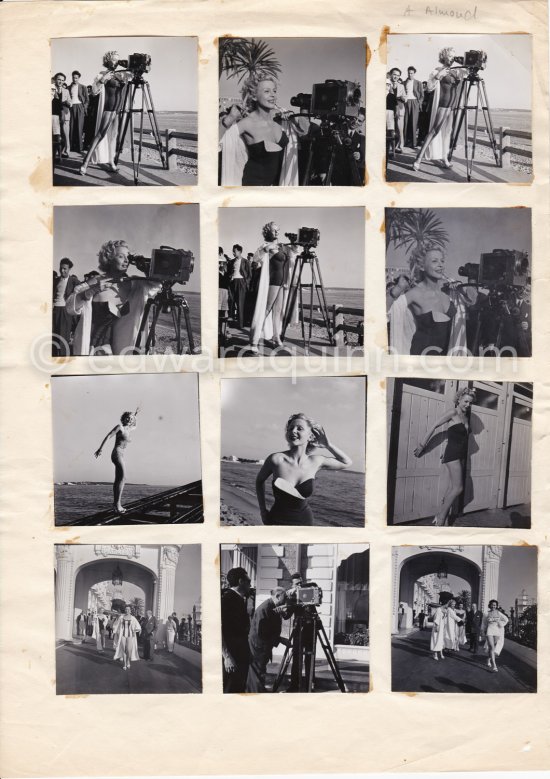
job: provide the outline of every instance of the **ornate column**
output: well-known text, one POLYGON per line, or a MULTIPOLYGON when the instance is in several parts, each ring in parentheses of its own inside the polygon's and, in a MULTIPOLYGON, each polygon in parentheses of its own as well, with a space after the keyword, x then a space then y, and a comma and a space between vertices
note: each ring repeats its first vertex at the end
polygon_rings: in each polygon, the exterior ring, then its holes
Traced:
POLYGON ((398 633, 398 618, 399 596, 399 549, 396 547, 392 547, 392 589, 393 593, 392 602, 392 633, 398 633))
POLYGON ((158 596, 158 608, 157 619, 164 621, 173 612, 174 608, 175 575, 176 567, 178 562, 181 545, 163 545, 160 549, 158 596))
POLYGON ((72 590, 74 586, 73 573, 74 564, 73 549, 71 545, 55 545, 56 563, 55 608, 56 628, 56 640, 71 640, 73 629, 73 617, 71 605, 73 601, 72 590))
POLYGON ((488 604, 491 599, 498 599, 499 568, 503 550, 503 546, 495 546, 489 545, 483 547, 483 563, 481 587, 479 608, 485 613, 488 609, 488 604))

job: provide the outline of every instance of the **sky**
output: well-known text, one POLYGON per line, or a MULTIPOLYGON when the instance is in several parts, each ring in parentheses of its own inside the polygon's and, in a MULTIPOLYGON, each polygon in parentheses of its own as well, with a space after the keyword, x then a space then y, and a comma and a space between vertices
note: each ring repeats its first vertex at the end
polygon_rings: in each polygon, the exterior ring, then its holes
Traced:
POLYGON ((127 59, 131 53, 145 53, 151 55, 151 71, 144 76, 150 85, 155 111, 197 111, 198 65, 197 39, 193 37, 128 37, 57 38, 51 41, 51 60, 52 76, 57 72, 65 73, 68 84, 71 80, 71 72, 76 69, 82 74, 81 83, 89 85, 104 67, 102 63, 103 55, 108 51, 117 51, 122 59, 127 59))
MULTIPOLYGON (((449 235, 449 242, 446 248, 445 273, 451 277, 459 280, 458 267, 468 262, 479 263, 481 253, 490 252, 494 249, 508 249, 528 252, 531 262, 531 210, 526 208, 438 208, 432 209, 442 222, 449 235)), ((386 267, 409 267, 406 250, 402 249, 396 251, 391 244, 386 254, 386 267)))
POLYGON ((353 460, 352 471, 364 471, 366 383, 364 377, 305 377, 296 379, 273 378, 222 379, 222 455, 232 455, 253 459, 264 459, 271 453, 286 449, 285 428, 288 418, 294 413, 303 412, 324 427, 330 442, 346 452, 353 460))
MULTIPOLYGON (((109 240, 126 240, 132 253, 150 257, 153 249, 165 245, 192 251, 195 258, 194 270, 187 285, 174 285, 174 290, 200 292, 200 233, 198 204, 179 205, 120 205, 98 206, 54 206, 54 235, 53 268, 59 272, 59 261, 64 257, 69 257, 75 265, 71 271, 82 281, 84 273, 98 268, 97 254, 103 243, 109 240)), ((144 276, 135 266, 129 266, 129 275, 144 276)))
MULTIPOLYGON (((312 84, 321 83, 328 79, 355 81, 360 83, 363 95, 365 95, 366 57, 366 38, 263 38, 254 39, 264 41, 271 47, 281 66, 278 85, 278 105, 283 108, 290 108, 290 98, 301 92, 311 93, 312 84)), ((225 74, 221 76, 219 93, 220 97, 240 98, 240 90, 245 80, 239 84, 237 78, 227 79, 225 74)))
POLYGON ((512 109, 531 110, 531 37, 525 34, 498 35, 432 35, 407 34, 403 35, 390 35, 388 39, 388 69, 398 66, 406 77, 406 69, 411 65, 417 68, 416 78, 422 81, 427 79, 430 73, 438 64, 438 54, 443 47, 453 47, 457 56, 463 56, 465 52, 472 49, 485 51, 487 55, 487 66, 480 74, 485 82, 489 107, 496 109, 512 109))
POLYGON ((313 227, 320 230, 320 240, 316 250, 325 287, 342 287, 360 289, 364 289, 364 243, 365 219, 363 207, 341 208, 287 208, 223 208, 219 210, 219 242, 228 256, 232 256, 231 247, 236 243, 243 245, 244 253, 253 252, 263 243, 262 228, 268 222, 275 221, 280 229, 280 239, 285 243, 284 232, 297 233, 300 227, 313 227))
POLYGON ((137 427, 130 433, 131 439, 126 450, 127 481, 131 483, 171 486, 179 486, 201 478, 198 403, 198 384, 196 374, 138 374, 53 377, 52 384, 54 466, 54 481, 113 481, 114 467, 110 459, 115 437, 106 442, 101 457, 94 459, 94 453, 99 447, 103 438, 119 421, 123 411, 133 411, 140 405, 137 427))

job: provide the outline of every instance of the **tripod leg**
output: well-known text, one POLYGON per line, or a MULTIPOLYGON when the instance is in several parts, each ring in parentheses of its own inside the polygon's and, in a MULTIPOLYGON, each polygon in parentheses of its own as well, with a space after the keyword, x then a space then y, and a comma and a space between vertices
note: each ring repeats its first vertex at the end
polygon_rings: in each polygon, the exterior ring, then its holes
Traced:
MULTIPOLYGON (((473 82, 469 82, 466 97, 465 107, 464 128, 465 157, 467 177, 469 183, 471 179, 472 167, 472 158, 470 154, 470 150, 468 136, 468 124, 469 110, 474 106, 470 106, 470 93, 473 87, 473 82)), ((476 125, 474 125, 474 140, 476 136, 476 125)))
POLYGON ((312 621, 311 626, 311 634, 310 649, 306 649, 309 659, 309 668, 306 662, 307 684, 307 691, 312 693, 314 689, 316 656, 317 636, 317 630, 316 621, 312 621))
POLYGON ((138 154, 137 164, 136 169, 135 175, 136 185, 139 179, 139 174, 142 156, 143 140, 144 105, 145 95, 143 88, 143 84, 140 85, 141 95, 140 124, 139 131, 138 154))
POLYGON ((162 145, 162 141, 159 128, 156 114, 153 101, 152 93, 148 82, 144 82, 146 102, 152 130, 159 154, 163 169, 168 169, 168 163, 165 157, 162 145))
POLYGON ((114 160, 116 166, 123 148, 125 139, 130 119, 134 96, 134 86, 133 82, 128 82, 125 86, 125 91, 122 103, 123 108, 122 109, 119 121, 119 125, 116 144, 116 148, 114 160))
POLYGON ((277 675, 272 688, 272 692, 277 692, 279 687, 285 676, 289 664, 294 658, 294 652, 296 651, 297 629, 297 623, 294 624, 289 641, 289 646, 286 647, 279 668, 277 675))
POLYGON ((297 257, 295 263, 292 275, 286 307, 283 317, 283 322, 281 335, 281 339, 284 340, 285 334, 290 322, 290 321, 295 304, 302 273, 302 261, 301 257, 297 257))
POLYGON ((324 186, 330 186, 331 184, 335 160, 335 155, 336 151, 334 145, 332 145, 331 150, 331 154, 327 171, 326 180, 325 178, 324 186))
POLYGON ((138 179, 136 173, 134 138, 134 109, 133 107, 135 99, 137 89, 137 85, 135 85, 134 90, 132 104, 130 111, 130 145, 132 166, 133 172, 134 184, 137 185, 138 183, 138 179))
POLYGON ((298 287, 299 299, 299 316, 301 328, 302 340, 305 348, 305 328, 304 311, 303 288, 301 282, 298 287))
POLYGON ((171 310, 174 329, 176 337, 176 348, 177 354, 182 354, 181 333, 181 309, 178 305, 178 307, 172 307, 171 310))
POLYGON ((320 266, 318 258, 316 256, 314 260, 316 272, 318 279, 317 293, 318 295, 323 318, 326 326, 328 339, 332 346, 334 343, 334 336, 330 322, 330 318, 328 312, 328 308, 323 280, 320 266))
POLYGON ((138 334, 136 340, 136 349, 139 349, 141 344, 141 340, 146 328, 148 320, 150 310, 153 304, 153 298, 148 298, 145 306, 140 325, 138 334))
POLYGON ((190 311, 189 306, 187 300, 184 299, 182 302, 182 306, 185 319, 189 348, 189 352, 193 355, 195 352, 195 346, 194 337, 191 324, 190 311))
POLYGON ((156 342, 156 328, 159 314, 161 308, 160 304, 155 304, 153 308, 153 316, 148 336, 147 338, 145 350, 146 354, 150 353, 151 349, 154 349, 156 342))
POLYGON ((499 160, 495 135, 490 109, 488 101, 486 85, 483 79, 480 79, 481 99, 481 103, 487 130, 493 150, 495 161, 497 165, 501 164, 501 160, 499 160))
POLYGON ((313 158, 314 148, 314 140, 311 140, 308 155, 305 172, 304 173, 304 179, 301 186, 307 186, 310 184, 311 174, 311 170, 313 158))
POLYGON ((451 133, 451 141, 449 153, 449 160, 451 159, 458 143, 460 131, 464 118, 465 110, 463 101, 467 82, 464 80, 461 82, 457 106, 454 110, 453 123, 451 133))
POLYGON ((319 638, 323 650, 332 672, 335 680, 341 692, 346 692, 345 684, 338 668, 334 654, 328 640, 322 621, 318 618, 316 625, 319 638))

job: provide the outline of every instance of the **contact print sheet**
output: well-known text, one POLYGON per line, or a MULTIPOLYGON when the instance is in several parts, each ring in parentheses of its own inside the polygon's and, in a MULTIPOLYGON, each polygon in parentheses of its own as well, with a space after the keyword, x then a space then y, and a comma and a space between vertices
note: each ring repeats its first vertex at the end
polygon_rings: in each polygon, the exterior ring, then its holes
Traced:
POLYGON ((0 114, 2 165, 2 457, 2 776, 242 774, 470 770, 542 770, 548 763, 550 672, 547 655, 550 575, 546 495, 550 404, 548 284, 549 273, 548 20, 543 0, 494 0, 472 9, 443 0, 436 7, 312 3, 251 6, 236 0, 116 0, 11 2, 3 3, 0 114))

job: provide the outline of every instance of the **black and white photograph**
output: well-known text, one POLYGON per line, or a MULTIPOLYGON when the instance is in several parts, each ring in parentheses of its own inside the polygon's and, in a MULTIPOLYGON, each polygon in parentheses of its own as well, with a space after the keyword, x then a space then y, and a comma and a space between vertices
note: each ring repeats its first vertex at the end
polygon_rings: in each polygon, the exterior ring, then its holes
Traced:
POLYGON ((221 525, 264 525, 342 527, 364 527, 365 520, 366 377, 322 377, 221 379, 222 420, 221 424, 221 525))
POLYGON ((392 548, 393 600, 392 629, 392 691, 439 693, 535 693, 537 689, 537 546, 450 545, 446 546, 398 546, 392 548))
POLYGON ((137 525, 150 524, 186 524, 203 522, 198 383, 198 375, 180 373, 128 374, 56 376, 52 378, 52 416, 54 463, 54 510, 56 526, 137 525))
POLYGON ((386 304, 390 353, 395 355, 500 357, 519 358, 531 357, 532 351, 531 266, 531 209, 522 208, 386 208, 385 214, 386 256, 386 304))
POLYGON ((365 156, 366 38, 256 38, 222 37, 219 41, 219 185, 229 186, 364 186, 366 177, 365 156))
POLYGON ((532 150, 532 69, 531 36, 527 34, 475 35, 437 34, 389 34, 388 39, 388 70, 386 76, 386 181, 393 182, 486 182, 530 183, 533 177, 532 150))
POLYGON ((51 40, 52 151, 54 186, 172 186, 193 185, 197 183, 198 40, 193 37, 126 37, 55 38, 51 40))
POLYGON ((533 387, 532 383, 422 378, 387 378, 388 439, 388 525, 499 528, 531 528, 531 470, 533 387))
POLYGON ((281 356, 350 354, 357 357, 363 354, 364 332, 364 231, 365 213, 363 208, 223 208, 218 211, 219 237, 219 357, 253 356, 259 354, 281 356))
POLYGON ((56 690, 58 695, 132 694, 185 694, 202 692, 201 548, 199 544, 56 544, 54 570, 55 594, 56 690))
POLYGON ((54 236, 52 310, 52 355, 56 357, 102 355, 163 354, 197 354, 201 348, 200 243, 199 204, 175 205, 111 205, 54 207, 54 236))
POLYGON ((221 584, 222 673, 224 693, 347 693, 369 692, 369 545, 361 543, 286 543, 282 544, 222 544, 220 552, 221 584))

